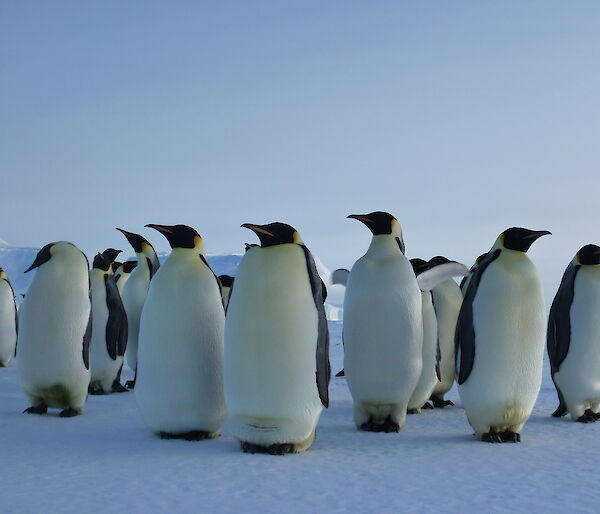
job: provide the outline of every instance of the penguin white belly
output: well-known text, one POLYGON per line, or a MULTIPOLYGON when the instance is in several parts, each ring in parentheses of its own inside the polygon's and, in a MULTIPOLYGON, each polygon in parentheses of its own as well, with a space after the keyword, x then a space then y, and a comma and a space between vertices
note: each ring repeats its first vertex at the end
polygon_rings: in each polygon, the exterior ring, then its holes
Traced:
POLYGON ((443 395, 452 388, 456 376, 455 361, 455 334, 458 317, 462 303, 463 296, 459 286, 452 280, 447 280, 434 288, 432 292, 436 310, 441 357, 440 366, 440 373, 441 379, 436 385, 433 392, 436 395, 443 395))
POLYGON ((316 383, 316 349, 318 334, 318 314, 312 294, 304 252, 300 246, 290 244, 267 248, 255 248, 247 252, 236 273, 236 281, 229 304, 225 332, 225 397, 230 419, 228 423, 231 433, 240 440, 260 445, 286 443, 304 443, 311 439, 322 410, 316 383))
POLYGON ((498 431, 508 430, 518 433, 531 413, 541 386, 543 356, 545 335, 545 313, 541 285, 532 263, 528 260, 523 262, 519 273, 509 273, 499 259, 486 268, 473 303, 473 321, 475 333, 475 350, 473 366, 468 378, 459 388, 460 397, 470 423, 479 437, 493 427, 498 431))
POLYGON ((104 274, 92 270, 90 278, 91 284, 92 314, 92 337, 90 343, 90 374, 91 372, 90 384, 98 383, 105 392, 111 392, 113 383, 123 363, 123 357, 117 355, 116 361, 112 359, 108 352, 106 340, 106 329, 109 313, 106 300, 106 290, 104 274))
POLYGON ((423 331, 422 370, 421 375, 413 393, 410 398, 408 405, 408 410, 417 409, 421 409, 430 397, 436 385, 439 381, 436 372, 437 347, 438 335, 437 321, 432 299, 431 292, 422 292, 423 331))
POLYGON ((197 254, 193 254, 191 263, 169 257, 152 280, 141 316, 138 356, 138 372, 135 390, 135 397, 146 425, 153 431, 174 434, 201 431, 216 435, 226 418, 223 387, 223 352, 224 312, 217 282, 210 269, 205 266, 197 254))
MULTIPOLYGON (((42 400, 48 407, 82 409, 87 395, 90 374, 83 361, 83 338, 88 322, 90 311, 90 303, 87 288, 87 276, 84 278, 86 286, 76 290, 62 285, 74 277, 56 275, 48 270, 38 270, 38 275, 30 287, 21 316, 17 364, 22 388, 35 406, 42 400)), ((67 269, 66 274, 75 273, 67 269)))
POLYGON ((571 417, 575 420, 584 414, 587 409, 592 409, 595 413, 600 405, 600 270, 581 267, 578 272, 575 282, 575 294, 570 311, 571 327, 571 338, 568 352, 566 356, 554 378, 564 397, 571 417))
POLYGON ((146 297, 150 280, 149 271, 145 268, 138 267, 133 272, 123 288, 123 295, 122 300, 127 315, 128 325, 128 337, 125 356, 128 365, 134 372, 137 368, 137 361, 138 341, 140 325, 140 319, 142 310, 146 297))
POLYGON ((355 404, 355 422, 359 427, 371 417, 383 422, 390 415, 402 427, 405 419, 408 402, 420 377, 422 366, 422 345, 423 331, 421 295, 411 266, 407 260, 404 266, 396 258, 374 263, 363 256, 355 264, 350 274, 344 304, 344 365, 347 382, 355 404))
POLYGON ((7 366, 14 355, 17 336, 16 328, 15 307, 13 292, 9 284, 4 280, 0 280, 0 366, 7 366))
POLYGON ((119 276, 119 280, 116 282, 118 291, 122 298, 124 288, 130 277, 130 273, 124 273, 119 276))

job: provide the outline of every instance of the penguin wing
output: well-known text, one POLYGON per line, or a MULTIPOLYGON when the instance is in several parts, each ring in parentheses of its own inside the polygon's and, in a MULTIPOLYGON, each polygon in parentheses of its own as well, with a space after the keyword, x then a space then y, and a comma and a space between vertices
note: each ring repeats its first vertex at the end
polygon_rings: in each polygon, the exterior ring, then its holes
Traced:
POLYGON ((551 369, 552 376, 557 372, 568 353, 570 345, 571 330, 570 311, 574 296, 575 280, 580 267, 572 261, 565 271, 558 290, 551 307, 549 315, 547 335, 547 348, 551 369))
POLYGON ((439 284, 455 276, 467 276, 469 272, 468 268, 463 264, 456 262, 448 262, 430 268, 418 274, 417 281, 419 288, 423 291, 429 291, 439 284))
POLYGON ((86 329, 83 336, 83 346, 82 355, 84 364, 86 369, 89 370, 89 349, 91 340, 92 332, 92 312, 90 308, 90 312, 86 329))
POLYGON ((501 250, 497 249, 492 253, 488 253, 473 273, 465 294, 461 307, 458 318, 455 335, 456 359, 456 366, 458 370, 458 385, 463 384, 469 377, 472 369, 475 355, 476 337, 473 322, 473 303, 483 274, 486 268, 501 254, 501 250))
MULTIPOLYGON (((199 254, 199 257, 212 273, 217 283, 219 291, 219 295, 220 295, 223 308, 225 308, 224 302, 222 296, 222 286, 221 282, 212 269, 204 256, 205 255, 199 254)), ((229 298, 231 298, 231 294, 232 288, 230 290, 230 294, 229 298)))
POLYGON ((322 405, 327 408, 329 404, 328 386, 331 374, 331 369, 329 359, 329 338, 326 315, 325 314, 324 303, 327 296, 327 292, 324 284, 317 271, 316 265, 312 256, 307 247, 301 245, 305 255, 309 280, 315 305, 318 315, 318 332, 316 352, 316 382, 319 395, 322 405))
POLYGON ((106 302, 108 310, 108 317, 105 337, 106 341, 107 351, 112 360, 116 360, 118 356, 124 356, 127 340, 127 318, 124 307, 113 276, 108 274, 104 276, 106 296, 106 302))

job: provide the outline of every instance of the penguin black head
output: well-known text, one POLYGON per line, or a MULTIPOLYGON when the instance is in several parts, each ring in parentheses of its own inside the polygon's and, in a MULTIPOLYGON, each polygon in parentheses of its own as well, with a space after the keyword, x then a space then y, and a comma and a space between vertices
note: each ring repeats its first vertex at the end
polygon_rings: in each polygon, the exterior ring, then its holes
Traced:
POLYGON ((422 259, 418 258, 414 258, 409 261, 411 264, 415 273, 415 275, 418 275, 423 272, 430 268, 430 263, 422 259))
POLYGON ((102 255, 106 258, 107 258, 110 263, 113 263, 117 257, 122 251, 123 250, 119 250, 111 248, 106 248, 102 253, 102 255))
POLYGON ((456 261, 449 260, 449 259, 443 256, 438 255, 431 258, 429 261, 430 266, 436 266, 444 264, 455 263, 456 261))
POLYGON ((113 274, 122 266, 122 262, 117 261, 113 261, 111 265, 111 270, 113 274))
POLYGON ((127 261, 122 264, 123 273, 131 273, 133 269, 137 266, 137 261, 133 260, 135 261, 127 261))
POLYGON ((221 283, 223 287, 227 287, 231 288, 234 282, 234 277, 227 275, 219 275, 218 278, 221 283))
POLYGON ((600 247, 593 244, 589 244, 582 247, 577 253, 576 257, 580 265, 600 265, 600 247))
POLYGON ((241 225, 241 227, 249 229, 256 233, 260 241, 262 248, 282 244, 303 244, 299 234, 294 227, 280 222, 268 223, 270 224, 261 225, 246 223, 241 225))
POLYGON ((138 234, 132 233, 119 228, 115 229, 119 231, 126 237, 128 241, 131 245, 136 253, 142 253, 144 250, 144 245, 153 246, 144 237, 138 234))
POLYGON ((526 253, 535 240, 545 235, 551 235, 551 232, 547 231, 535 231, 518 227, 513 227, 504 231, 500 236, 501 244, 507 249, 526 253))
POLYGON ((42 265, 50 260, 52 256, 51 252, 51 248, 53 247, 55 243, 48 243, 40 249, 33 262, 28 269, 23 272, 26 273, 42 265))
POLYGON ((346 218, 356 219, 365 224, 371 231, 373 235, 382 235, 391 234, 393 230, 393 222, 397 222, 396 218, 387 212, 377 211, 367 214, 351 214, 346 218))
POLYGON ((186 225, 179 224, 177 225, 169 225, 147 224, 146 227, 152 228, 160 232, 168 241, 172 249, 181 248, 193 249, 201 243, 202 239, 195 229, 186 225))
POLYGON ((107 257, 102 253, 97 253, 95 257, 94 258, 92 268, 94 269, 98 269, 103 271, 107 271, 111 268, 111 263, 107 257))

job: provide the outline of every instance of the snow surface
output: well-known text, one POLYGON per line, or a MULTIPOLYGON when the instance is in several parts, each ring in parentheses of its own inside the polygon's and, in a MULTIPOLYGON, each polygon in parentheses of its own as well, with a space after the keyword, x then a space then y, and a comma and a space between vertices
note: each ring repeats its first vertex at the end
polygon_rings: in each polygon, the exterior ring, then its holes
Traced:
MULTIPOLYGON (((331 407, 322 414, 315 444, 304 454, 280 456, 242 454, 238 445, 226 432, 218 440, 194 442, 159 439, 145 429, 131 393, 89 397, 83 416, 61 420, 56 409, 41 417, 20 413, 28 404, 18 385, 15 364, 0 371, 0 437, 2 452, 0 487, 0 513, 43 512, 167 512, 171 513, 310 512, 566 512, 598 512, 599 473, 595 458, 600 448, 600 424, 584 424, 549 417, 557 403, 546 365, 542 390, 532 417, 523 430, 521 444, 492 444, 476 441, 460 406, 409 416, 404 430, 399 434, 357 432, 352 422, 352 400, 343 378, 331 379, 331 407)), ((332 368, 335 373, 342 367, 341 322, 330 323, 332 368)), ((456 388, 447 397, 457 402, 456 388)))

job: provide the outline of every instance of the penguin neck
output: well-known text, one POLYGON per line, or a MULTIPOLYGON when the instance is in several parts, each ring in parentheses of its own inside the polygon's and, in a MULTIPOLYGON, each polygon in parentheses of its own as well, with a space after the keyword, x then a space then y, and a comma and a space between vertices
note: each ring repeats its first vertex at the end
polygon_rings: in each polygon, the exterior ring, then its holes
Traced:
POLYGON ((179 247, 177 248, 173 248, 168 258, 170 262, 171 261, 197 260, 198 260, 199 256, 202 256, 204 253, 200 245, 196 245, 196 247, 192 248, 183 248, 179 247))
POLYGON ((398 242, 398 238, 401 242, 401 234, 395 234, 393 231, 391 234, 379 235, 373 236, 371 243, 367 251, 367 255, 377 258, 385 258, 393 256, 403 255, 398 242))
POLYGON ((91 276, 102 277, 107 274, 109 274, 109 272, 98 268, 93 268, 90 273, 91 273, 91 276))

